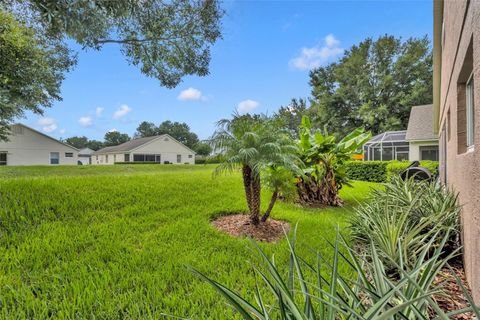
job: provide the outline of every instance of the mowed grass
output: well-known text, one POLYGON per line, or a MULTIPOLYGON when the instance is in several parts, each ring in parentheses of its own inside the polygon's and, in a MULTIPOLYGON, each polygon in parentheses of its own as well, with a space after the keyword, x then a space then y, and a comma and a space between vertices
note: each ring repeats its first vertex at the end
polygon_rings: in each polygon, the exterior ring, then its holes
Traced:
MULTIPOLYGON (((210 223, 211 218, 226 211, 244 211, 246 208, 240 174, 212 178, 213 166, 195 165, 118 165, 110 166, 48 167, 0 168, 0 318, 44 318, 135 319, 162 318, 162 313, 197 319, 230 319, 238 317, 216 292, 189 272, 185 266, 193 266, 206 274, 252 298, 255 282, 250 263, 255 258, 248 240, 233 238, 214 229, 210 223)), ((325 240, 334 240, 336 227, 343 228, 355 202, 364 200, 374 184, 355 182, 353 188, 344 187, 342 196, 348 204, 343 208, 305 209, 292 204, 278 203, 273 212, 273 218, 287 220, 293 225, 298 224, 299 255, 314 257, 313 247, 329 257, 331 251, 325 240)), ((277 243, 260 245, 270 254, 275 254, 278 264, 287 261, 287 243, 283 240, 277 243)))

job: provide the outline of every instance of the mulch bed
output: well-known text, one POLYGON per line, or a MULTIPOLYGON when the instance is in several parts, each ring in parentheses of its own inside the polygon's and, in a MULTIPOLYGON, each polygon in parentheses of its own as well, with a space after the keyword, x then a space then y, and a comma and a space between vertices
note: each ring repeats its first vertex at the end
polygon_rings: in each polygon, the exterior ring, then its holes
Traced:
POLYGON ((274 242, 282 239, 289 230, 291 226, 286 222, 269 218, 266 222, 260 222, 260 224, 256 226, 251 223, 248 215, 242 214, 235 214, 231 215, 222 216, 211 222, 218 229, 234 237, 250 237, 259 241, 270 242, 274 242))
MULTIPOLYGON (((445 295, 439 295, 432 297, 442 309, 446 312, 465 308, 469 305, 463 293, 462 289, 458 284, 453 273, 454 272, 459 279, 461 279, 463 286, 468 289, 469 287, 467 282, 462 264, 460 262, 456 262, 451 266, 452 270, 445 268, 441 270, 434 281, 434 285, 441 285, 445 291, 445 295)), ((467 313, 462 315, 452 316, 451 319, 465 320, 476 319, 474 313, 467 313)))

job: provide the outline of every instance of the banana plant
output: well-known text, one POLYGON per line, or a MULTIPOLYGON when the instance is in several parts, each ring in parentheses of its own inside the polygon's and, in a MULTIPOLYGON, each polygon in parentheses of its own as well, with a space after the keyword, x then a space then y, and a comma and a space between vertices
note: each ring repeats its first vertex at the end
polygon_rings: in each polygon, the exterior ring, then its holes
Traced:
POLYGON ((313 130, 309 117, 303 116, 301 126, 300 137, 298 142, 300 157, 305 166, 304 173, 298 180, 297 187, 300 200, 306 204, 335 206, 342 205, 342 201, 338 194, 343 185, 348 185, 348 180, 346 173, 345 162, 349 160, 356 154, 361 153, 361 148, 371 137, 371 133, 366 131, 362 128, 357 128, 338 142, 334 135, 329 135, 326 130, 313 130))

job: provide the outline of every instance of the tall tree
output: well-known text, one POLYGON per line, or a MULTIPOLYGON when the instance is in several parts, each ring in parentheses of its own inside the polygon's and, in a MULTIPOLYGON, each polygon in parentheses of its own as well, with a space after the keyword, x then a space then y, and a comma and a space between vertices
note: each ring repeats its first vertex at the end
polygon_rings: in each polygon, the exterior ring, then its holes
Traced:
POLYGON ((104 147, 104 143, 102 141, 94 140, 89 140, 85 146, 95 151, 100 149, 104 147))
POLYGON ((195 146, 199 141, 198 136, 194 133, 190 131, 190 127, 185 123, 165 121, 158 126, 157 131, 158 134, 168 134, 193 150, 195 146))
POLYGON ((432 57, 429 41, 427 37, 419 39, 411 38, 405 41, 386 34, 375 41, 369 38, 350 48, 339 62, 315 69, 310 74, 310 83, 312 87, 312 105, 309 112, 317 127, 322 127, 326 126, 336 131, 338 135, 343 136, 358 127, 363 127, 375 134, 385 131, 405 129, 407 125, 411 106, 432 103, 432 57))
POLYGON ((158 135, 158 129, 153 122, 143 121, 137 128, 135 133, 134 136, 135 138, 139 138, 153 136, 158 135))
POLYGON ((306 114, 307 109, 307 105, 306 100, 301 98, 297 99, 293 98, 289 105, 280 107, 278 111, 275 113, 274 117, 279 120, 282 124, 291 134, 294 139, 299 137, 300 126, 302 121, 302 117, 306 114))
POLYGON ((85 136, 74 136, 64 140, 64 142, 78 149, 81 149, 86 148, 89 141, 87 137, 85 136))
POLYGON ((220 22, 223 13, 217 0, 201 0, 197 1, 179 0, 164 1, 158 0, 128 0, 116 1, 94 0, 69 0, 61 1, 39 0, 6 0, 3 7, 13 12, 17 17, 26 21, 51 38, 60 39, 67 37, 72 39, 82 46, 99 50, 106 44, 118 44, 129 63, 139 67, 143 74, 158 79, 163 87, 174 88, 186 74, 203 76, 207 74, 210 58, 210 47, 221 37, 220 22))
POLYGON ((107 146, 115 146, 121 144, 130 140, 130 137, 125 133, 121 133, 117 131, 110 131, 105 134, 104 141, 105 139, 104 145, 107 146))
POLYGON ((70 70, 75 61, 70 52, 59 40, 46 38, 36 34, 34 29, 16 20, 13 15, 0 10, 0 140, 8 140, 9 126, 16 118, 21 117, 28 111, 41 115, 45 107, 50 107, 55 100, 61 100, 60 93, 60 87, 66 71, 70 70))

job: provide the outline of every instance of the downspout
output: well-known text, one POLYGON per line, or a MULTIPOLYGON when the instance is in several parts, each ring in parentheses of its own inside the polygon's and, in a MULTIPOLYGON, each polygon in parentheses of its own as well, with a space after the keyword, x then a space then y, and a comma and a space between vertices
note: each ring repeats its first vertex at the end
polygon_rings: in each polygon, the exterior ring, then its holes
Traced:
POLYGON ((434 133, 438 135, 439 131, 441 94, 441 73, 442 65, 443 19, 444 0, 434 0, 433 5, 434 24, 433 41, 433 110, 434 124, 433 122, 434 133))

